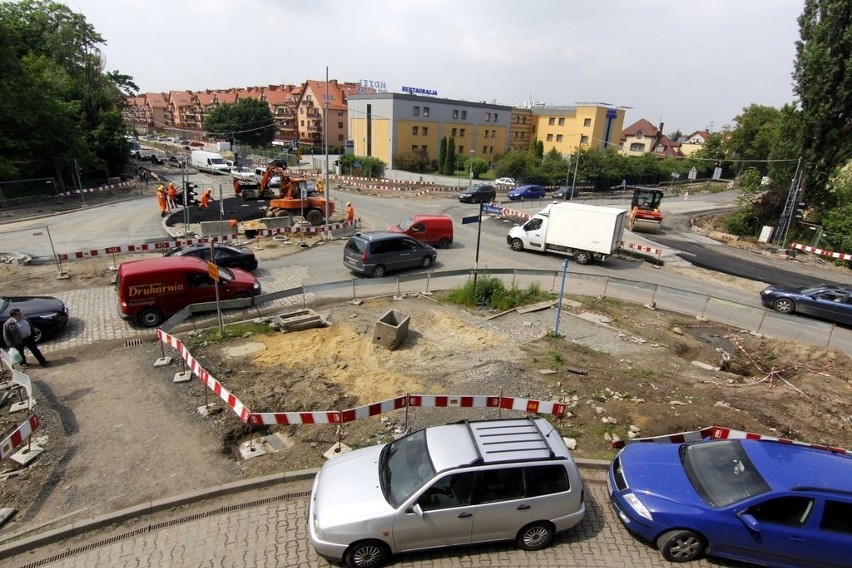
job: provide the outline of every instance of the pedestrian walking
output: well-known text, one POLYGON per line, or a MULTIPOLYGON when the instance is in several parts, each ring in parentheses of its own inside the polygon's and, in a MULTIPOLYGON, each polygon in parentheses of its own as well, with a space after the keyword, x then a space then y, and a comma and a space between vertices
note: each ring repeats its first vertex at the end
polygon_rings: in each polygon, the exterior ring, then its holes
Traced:
POLYGON ((156 197, 161 213, 161 217, 167 216, 167 195, 165 189, 161 183, 158 187, 156 191, 156 197))
POLYGON ((177 208, 176 199, 176 189, 175 185, 170 181, 167 190, 168 202, 168 206, 170 211, 177 208))
POLYGON ((345 221, 348 223, 355 223, 355 212, 354 208, 350 202, 346 202, 346 214, 345 221))
POLYGON ((10 318, 3 324, 3 338, 7 346, 14 347, 20 353, 22 360, 20 364, 23 368, 28 366, 24 350, 25 346, 35 357, 41 366, 47 366, 49 363, 40 351, 35 341, 35 337, 32 333, 32 326, 29 321, 23 315, 20 309, 14 307, 10 312, 10 318))
POLYGON ((209 209, 209 205, 211 198, 212 190, 208 187, 201 196, 199 205, 199 209, 209 209))

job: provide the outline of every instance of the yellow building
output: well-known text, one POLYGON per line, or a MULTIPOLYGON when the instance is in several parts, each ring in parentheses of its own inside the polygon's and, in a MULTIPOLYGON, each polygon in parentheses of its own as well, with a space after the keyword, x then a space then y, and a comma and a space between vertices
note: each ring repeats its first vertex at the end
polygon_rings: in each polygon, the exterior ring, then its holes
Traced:
POLYGON ((349 135, 354 147, 354 155, 375 157, 387 163, 389 168, 393 168, 393 156, 409 153, 422 153, 431 160, 438 160, 442 137, 454 138, 456 155, 465 155, 489 161, 501 155, 508 146, 510 117, 512 108, 508 106, 446 99, 403 93, 352 94, 347 98, 348 106, 349 135))

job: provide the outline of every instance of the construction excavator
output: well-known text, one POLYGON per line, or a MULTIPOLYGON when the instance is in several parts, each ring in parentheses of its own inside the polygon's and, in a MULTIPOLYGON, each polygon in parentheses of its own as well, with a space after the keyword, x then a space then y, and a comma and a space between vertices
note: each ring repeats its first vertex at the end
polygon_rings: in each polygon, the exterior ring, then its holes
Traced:
POLYGON ((628 220, 628 229, 635 232, 657 233, 660 231, 663 219, 663 215, 659 208, 663 198, 663 190, 637 187, 634 191, 631 203, 631 207, 630 216, 628 220))
POLYGON ((334 203, 325 199, 323 192, 311 188, 305 178, 291 176, 287 170, 286 166, 273 163, 267 166, 258 182, 254 183, 238 179, 234 180, 235 193, 245 200, 252 199, 266 199, 270 200, 266 216, 271 217, 286 215, 299 215, 304 217, 311 225, 318 226, 323 224, 327 210, 329 217, 334 213, 334 203), (277 194, 271 186, 275 177, 280 179, 277 194))

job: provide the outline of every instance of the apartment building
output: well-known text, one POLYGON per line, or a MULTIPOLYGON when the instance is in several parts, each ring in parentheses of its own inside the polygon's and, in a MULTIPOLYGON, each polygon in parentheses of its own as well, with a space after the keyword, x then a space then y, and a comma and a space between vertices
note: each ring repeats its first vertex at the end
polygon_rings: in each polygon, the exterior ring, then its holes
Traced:
POLYGON ((411 152, 424 154, 430 159, 435 160, 439 157, 441 138, 454 138, 456 155, 471 155, 476 158, 490 160, 504 153, 508 145, 512 107, 500 105, 447 99, 403 93, 376 93, 372 94, 355 94, 348 97, 348 128, 356 155, 377 157, 392 167, 393 156, 411 152))
POLYGON ((604 103, 579 103, 574 106, 560 106, 532 105, 529 109, 533 118, 533 137, 543 142, 545 154, 554 149, 562 155, 573 154, 580 146, 604 149, 609 148, 617 148, 622 133, 625 110, 621 108, 615 108, 604 103))

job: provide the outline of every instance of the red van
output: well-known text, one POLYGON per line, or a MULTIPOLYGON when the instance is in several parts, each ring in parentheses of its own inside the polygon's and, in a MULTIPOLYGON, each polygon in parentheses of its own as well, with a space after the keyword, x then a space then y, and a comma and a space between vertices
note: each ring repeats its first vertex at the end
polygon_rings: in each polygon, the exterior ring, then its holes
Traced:
POLYGON ((447 249, 453 244, 453 223, 450 217, 438 215, 415 215, 398 224, 388 228, 388 231, 406 234, 425 244, 431 245, 443 249, 447 249))
MULTIPOLYGON (((141 326, 154 327, 190 304, 212 302, 216 299, 214 282, 208 272, 207 263, 199 258, 183 256, 179 257, 166 257, 126 262, 118 266, 116 286, 119 314, 126 320, 135 319, 141 326)), ((253 275, 240 269, 219 267, 219 300, 247 298, 260 294, 262 288, 253 275)))

